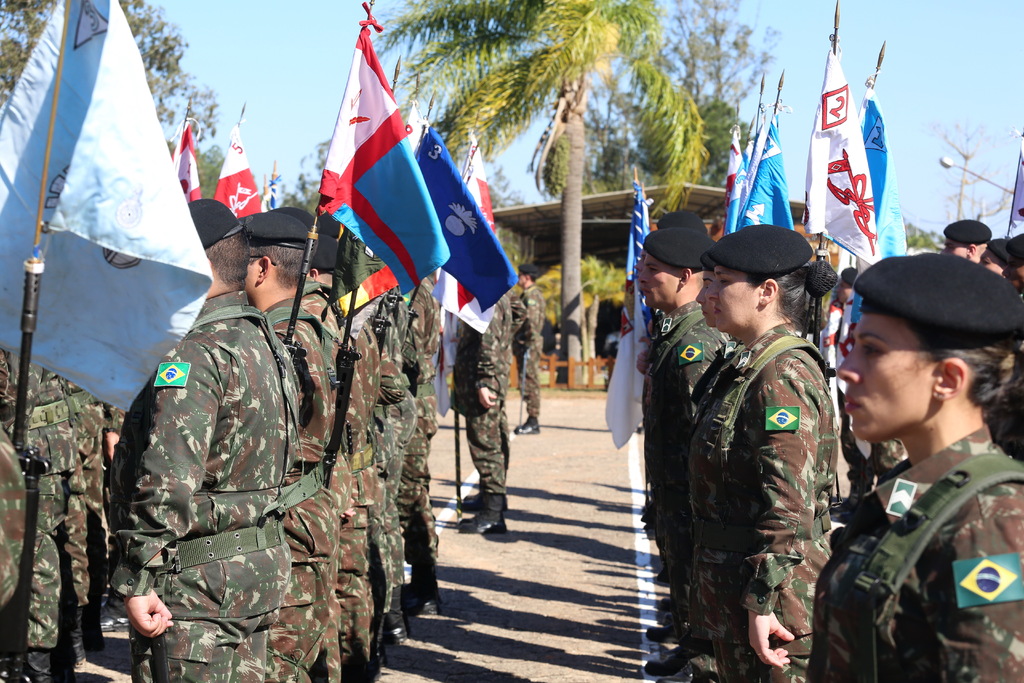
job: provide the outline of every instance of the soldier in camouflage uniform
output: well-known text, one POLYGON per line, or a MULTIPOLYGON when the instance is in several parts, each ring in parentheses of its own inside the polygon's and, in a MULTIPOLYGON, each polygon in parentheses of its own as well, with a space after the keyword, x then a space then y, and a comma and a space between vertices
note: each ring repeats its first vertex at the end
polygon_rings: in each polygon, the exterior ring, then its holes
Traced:
POLYGON ((15 449, 4 431, 0 430, 0 610, 6 605, 13 595, 18 582, 19 572, 18 566, 23 546, 25 529, 25 484, 15 449))
POLYGON ((431 439, 437 431, 437 399, 434 387, 436 368, 433 360, 440 343, 441 321, 439 302, 432 295, 434 284, 433 276, 427 276, 415 290, 410 304, 412 317, 403 357, 405 373, 415 394, 417 417, 415 433, 405 450, 398 504, 404 541, 405 560, 412 568, 411 581, 403 590, 403 610, 408 615, 437 614, 439 606, 436 572, 438 541, 429 490, 430 474, 428 463, 431 439))
POLYGON ((514 347, 522 384, 522 396, 527 408, 528 420, 514 429, 517 435, 540 434, 540 428, 538 423, 540 408, 539 360, 543 350, 543 329, 545 318, 545 299, 535 281, 541 272, 535 264, 522 264, 519 269, 519 285, 522 289, 521 300, 525 310, 525 319, 515 339, 514 347))
POLYGON ((830 492, 834 484, 838 446, 834 411, 817 348, 792 334, 805 327, 808 303, 824 295, 836 280, 829 265, 820 261, 807 265, 814 252, 801 235, 778 226, 751 226, 721 239, 707 254, 716 265, 715 276, 704 295, 713 306, 718 330, 736 337, 746 348, 719 372, 713 386, 700 399, 690 451, 691 500, 693 511, 694 563, 690 611, 691 625, 697 636, 711 639, 720 681, 804 681, 810 649, 811 619, 815 581, 829 554, 828 540, 830 492))
MULTIPOLYGON (((338 610, 335 592, 337 545, 341 520, 337 511, 347 504, 351 477, 344 458, 338 467, 325 453, 335 426, 336 386, 335 355, 340 334, 336 317, 329 311, 328 293, 312 278, 305 283, 293 337, 301 351, 293 351, 292 361, 299 379, 299 432, 300 446, 285 478, 282 507, 288 507, 283 520, 285 537, 291 553, 291 578, 279 618, 269 630, 267 681, 309 681, 317 661, 326 662, 330 639, 337 636, 331 628, 332 617, 338 610), (341 492, 332 490, 330 478, 341 477, 341 492)), ((287 207, 243 219, 250 245, 246 292, 251 303, 265 312, 277 336, 285 338, 297 288, 306 236, 314 217, 304 210, 287 207)))
MULTIPOLYGON (((710 238, 691 230, 659 229, 648 236, 644 244, 644 265, 638 272, 638 284, 648 306, 664 313, 651 354, 644 406, 644 454, 653 502, 657 508, 658 538, 664 554, 671 593, 673 622, 668 628, 674 628, 677 640, 688 634, 692 548, 689 473, 689 443, 693 428, 693 390, 724 343, 724 335, 706 325, 695 297, 702 286, 700 256, 714 244, 710 238)), ((660 673, 673 673, 674 664, 666 662, 660 673)), ((686 665, 685 653, 676 658, 680 670, 686 665)))
POLYGON ((937 254, 888 258, 869 268, 854 285, 864 302, 853 348, 838 372, 847 383, 846 402, 857 437, 871 442, 898 439, 905 443, 910 458, 864 499, 849 525, 833 534, 834 555, 819 577, 814 614, 814 641, 808 678, 814 682, 869 681, 1024 681, 1024 652, 1019 645, 1024 628, 1024 566, 1024 466, 1007 458, 994 442, 1024 437, 1021 333, 1024 328, 1024 305, 1011 285, 979 265, 937 254))
MULTIPOLYGON (((64 586, 61 575, 61 562, 67 565, 70 561, 65 545, 66 533, 64 522, 67 515, 69 481, 77 468, 76 436, 71 408, 67 401, 67 382, 61 377, 36 365, 30 365, 28 390, 30 414, 26 445, 38 448, 41 456, 50 461, 50 470, 38 480, 40 496, 31 600, 26 675, 32 680, 50 681, 51 672, 50 653, 57 645, 61 616, 61 596, 73 591, 73 586, 64 586)), ((19 366, 19 357, 4 351, 0 356, 0 417, 8 433, 13 429, 19 366)), ((63 666, 69 669, 73 662, 63 661, 63 666)), ((64 674, 55 669, 52 674, 64 674)))
POLYGON ((512 356, 511 337, 522 322, 521 306, 514 308, 512 299, 519 300, 510 290, 495 304, 493 316, 485 332, 481 334, 467 325, 462 325, 454 368, 455 401, 457 408, 466 418, 466 433, 473 462, 480 476, 482 510, 476 517, 463 520, 459 527, 459 533, 507 533, 503 512, 507 507, 506 476, 510 453, 505 398, 507 393, 512 356))
POLYGON ((268 627, 276 620, 288 586, 290 554, 283 538, 278 494, 299 447, 296 424, 298 387, 288 355, 261 312, 248 305, 244 290, 249 247, 241 226, 225 205, 204 198, 188 205, 215 278, 195 325, 167 357, 129 410, 112 466, 110 519, 123 553, 111 580, 111 589, 124 597, 133 630, 131 637, 133 680, 153 680, 151 639, 166 631, 169 679, 193 681, 251 681, 265 678, 268 627))

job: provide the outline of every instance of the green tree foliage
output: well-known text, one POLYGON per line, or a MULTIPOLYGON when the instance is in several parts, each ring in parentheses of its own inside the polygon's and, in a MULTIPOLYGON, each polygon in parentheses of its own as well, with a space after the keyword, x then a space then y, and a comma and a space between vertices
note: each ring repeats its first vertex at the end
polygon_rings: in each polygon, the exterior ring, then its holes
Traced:
POLYGON ((213 198, 224 160, 224 152, 219 146, 213 145, 204 150, 197 152, 197 163, 201 190, 204 197, 213 198))
MULTIPOLYGON (((204 135, 216 135, 217 104, 215 94, 211 89, 198 86, 193 77, 179 66, 188 46, 176 25, 167 21, 162 8, 152 7, 143 0, 122 0, 122 6, 140 51, 161 123, 168 129, 183 118, 188 98, 192 97, 193 115, 202 123, 204 135)), ((57 0, 1 0, 0 5, 0 103, 8 97, 28 60, 32 48, 36 43, 57 0)))

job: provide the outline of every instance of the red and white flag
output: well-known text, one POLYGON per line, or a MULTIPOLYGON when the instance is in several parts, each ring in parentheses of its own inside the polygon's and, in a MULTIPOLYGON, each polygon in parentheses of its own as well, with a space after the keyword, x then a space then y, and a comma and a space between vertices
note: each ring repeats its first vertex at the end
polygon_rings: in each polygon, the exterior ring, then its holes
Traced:
POLYGON ((172 157, 172 163, 187 201, 193 201, 202 198, 199 180, 197 158, 194 139, 190 124, 186 121, 180 125, 175 134, 176 145, 172 157))
POLYGON ((878 246, 873 193, 860 123, 854 108, 849 86, 836 55, 830 50, 827 59, 823 89, 816 114, 809 152, 806 185, 806 207, 804 222, 808 233, 827 232, 833 240, 868 263, 876 263, 881 257, 878 246))
POLYGON ((1022 136, 1021 147, 1021 153, 1018 161, 1015 186, 1010 214, 1009 226, 1007 235, 1008 239, 1024 232, 1024 136, 1022 136))
POLYGON ((231 129, 230 142, 221 171, 214 196, 214 199, 224 204, 239 218, 260 212, 261 208, 259 191, 249 165, 244 146, 240 138, 239 125, 237 124, 231 129))
POLYGON ((471 193, 491 227, 492 231, 496 230, 493 208, 482 155, 475 133, 470 135, 470 149, 463 172, 463 176, 471 193))
POLYGON ((742 153, 740 147, 740 140, 741 130, 738 125, 732 128, 732 138, 730 147, 725 187, 724 208, 727 213, 734 190, 736 178, 742 162, 742 153))

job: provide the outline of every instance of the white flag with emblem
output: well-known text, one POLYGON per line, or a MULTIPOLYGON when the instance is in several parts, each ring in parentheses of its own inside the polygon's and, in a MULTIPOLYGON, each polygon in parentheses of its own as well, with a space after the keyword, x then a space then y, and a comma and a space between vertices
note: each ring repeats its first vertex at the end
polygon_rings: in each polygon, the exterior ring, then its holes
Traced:
MULTIPOLYGON (((32 360, 67 377, 107 402, 126 408, 166 354, 190 328, 203 303, 212 278, 175 172, 167 162, 167 151, 139 52, 118 2, 108 0, 69 0, 66 4, 70 17, 48 174, 45 219, 49 227, 39 246, 45 269, 41 280, 38 322, 32 360)), ((59 3, 0 117, 0 346, 17 353, 20 345, 20 321, 24 277, 23 262, 32 254, 38 202, 66 3, 59 3)))
POLYGON ((806 210, 804 220, 806 230, 811 233, 827 232, 837 243, 869 263, 874 263, 880 258, 875 223, 875 209, 868 165, 860 124, 853 105, 849 86, 836 55, 829 51, 827 59, 823 89, 816 114, 809 152, 806 185, 806 210))

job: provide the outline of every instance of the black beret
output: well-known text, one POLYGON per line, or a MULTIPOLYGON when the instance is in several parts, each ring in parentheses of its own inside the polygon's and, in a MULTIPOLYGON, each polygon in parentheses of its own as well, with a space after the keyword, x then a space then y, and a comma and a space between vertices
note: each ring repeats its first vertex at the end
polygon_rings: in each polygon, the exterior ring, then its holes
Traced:
POLYGON ((747 227, 724 236, 710 249, 709 256, 717 265, 749 274, 771 277, 781 276, 792 272, 808 264, 813 256, 814 252, 811 246, 801 234, 789 229, 772 225, 756 225, 747 227))
POLYGON ((690 211, 683 210, 664 214, 657 222, 658 229, 661 230, 672 228, 684 228, 693 230, 701 233, 707 236, 707 228, 702 218, 697 214, 690 211))
POLYGON ((222 239, 241 232, 242 226, 229 208, 219 201, 212 199, 199 199, 189 203, 190 214, 204 249, 208 249, 222 239))
POLYGON ((344 228, 332 215, 324 213, 320 215, 317 220, 318 226, 318 234, 334 237, 336 239, 340 239, 342 233, 344 228))
POLYGON ((1005 263, 1009 260, 1009 255, 1007 249, 1008 240, 1005 238, 997 238, 990 240, 987 244, 987 248, 992 251, 995 255, 1005 263))
POLYGON ((853 267, 849 267, 842 270, 840 274, 840 279, 845 283, 849 285, 853 285, 858 275, 858 270, 853 267))
POLYGON ((680 228, 659 229, 648 234, 644 244, 644 251, 655 258, 673 267, 698 269, 702 268, 700 256, 715 244, 707 235, 690 229, 680 228))
POLYGON ((304 249, 308 231, 301 221, 281 211, 270 212, 253 214, 244 218, 242 222, 250 239, 255 243, 280 246, 298 249, 304 249))
POLYGON ((714 271, 715 265, 715 261, 710 257, 710 249, 704 252, 700 257, 701 266, 703 270, 710 271, 714 271))
POLYGON ((314 220, 314 215, 304 209, 297 207, 282 207, 273 210, 269 213, 282 213, 298 220, 308 229, 312 227, 314 220))
POLYGON ((922 254, 913 256, 885 258, 858 276, 855 289, 862 297, 864 310, 890 315, 946 332, 986 335, 1008 335, 1024 328, 1024 302, 1010 283, 999 275, 980 265, 964 259, 942 254, 922 254))
POLYGON ((321 231, 318 236, 316 249, 311 260, 310 267, 317 270, 322 273, 333 273, 336 265, 338 248, 339 242, 337 238, 321 231))
POLYGON ((980 244, 988 242, 992 236, 990 228, 985 224, 975 220, 961 220, 950 224, 944 229, 944 236, 954 241, 966 244, 980 244))
POLYGON ((1004 246, 1008 256, 1012 256, 1018 258, 1024 258, 1024 233, 1008 240, 1004 246))
POLYGON ((530 263, 524 263, 519 266, 518 272, 523 275, 526 275, 532 278, 536 279, 540 275, 540 271, 538 267, 534 264, 530 263))

